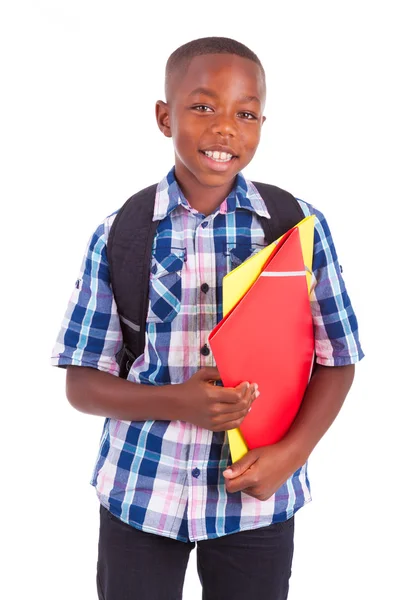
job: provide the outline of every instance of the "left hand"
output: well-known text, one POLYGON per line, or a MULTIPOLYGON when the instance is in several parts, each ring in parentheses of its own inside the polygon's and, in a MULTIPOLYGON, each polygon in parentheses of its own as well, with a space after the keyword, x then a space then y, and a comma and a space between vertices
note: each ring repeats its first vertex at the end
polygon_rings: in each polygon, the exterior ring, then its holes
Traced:
POLYGON ((257 499, 264 501, 271 497, 286 481, 295 471, 298 467, 290 458, 282 442, 276 444, 251 450, 246 455, 223 472, 227 491, 231 493, 241 491, 257 499))

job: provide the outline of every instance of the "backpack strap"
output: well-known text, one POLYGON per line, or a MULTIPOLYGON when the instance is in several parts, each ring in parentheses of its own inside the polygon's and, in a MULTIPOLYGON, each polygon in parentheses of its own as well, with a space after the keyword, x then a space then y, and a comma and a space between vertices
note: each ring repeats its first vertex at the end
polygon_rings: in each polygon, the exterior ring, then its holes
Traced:
MULTIPOLYGON (((153 221, 154 206, 157 183, 131 196, 118 212, 111 228, 107 244, 107 251, 112 287, 119 314, 124 343, 123 347, 117 358, 120 365, 120 377, 126 378, 135 359, 143 353, 145 345, 145 331, 148 306, 148 293, 152 245, 159 221, 153 221)), ((267 206, 271 219, 262 217, 261 222, 267 244, 271 243, 303 219, 304 215, 297 200, 289 193, 275 186, 257 182, 253 182, 267 206)))
POLYGON ((113 293, 118 309, 124 343, 123 348, 117 357, 120 367, 120 376, 126 378, 132 364, 136 357, 142 354, 145 344, 145 329, 152 244, 159 221, 153 221, 154 207, 157 183, 133 195, 126 202, 118 212, 111 228, 107 244, 107 255, 109 264, 113 293))
POLYGON ((292 194, 278 187, 268 184, 257 182, 253 183, 263 199, 271 218, 261 217, 261 223, 264 231, 265 239, 268 245, 280 237, 304 218, 304 214, 298 202, 292 194))

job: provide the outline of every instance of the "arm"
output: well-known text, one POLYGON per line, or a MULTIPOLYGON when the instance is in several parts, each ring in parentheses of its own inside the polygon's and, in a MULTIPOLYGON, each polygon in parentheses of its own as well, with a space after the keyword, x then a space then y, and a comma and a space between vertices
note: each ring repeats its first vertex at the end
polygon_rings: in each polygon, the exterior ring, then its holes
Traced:
POLYGON ((132 420, 141 421, 154 419, 167 420, 174 420, 176 411, 175 407, 177 392, 172 385, 160 386, 154 386, 138 384, 92 368, 67 366, 66 395, 71 405, 76 409, 85 413, 122 420, 132 420))
POLYGON ((314 448, 332 424, 340 410, 353 381, 354 373, 354 364, 340 367, 325 367, 318 365, 311 379, 299 412, 288 433, 281 441, 273 445, 249 451, 242 459, 224 472, 228 492, 243 491, 261 500, 266 500, 299 468, 305 463, 314 448))
POLYGON ((252 451, 225 472, 228 492, 241 490, 260 499, 267 499, 305 462, 313 449, 335 419, 351 386, 354 375, 354 363, 361 359, 363 355, 358 339, 358 330, 357 323, 342 276, 331 234, 325 218, 321 213, 309 205, 302 203, 303 210, 306 215, 313 213, 316 218, 315 224, 313 268, 314 281, 310 297, 314 325, 316 358, 318 364, 311 379, 298 414, 285 438, 275 445, 252 451))
POLYGON ((256 387, 245 382, 234 388, 224 388, 213 385, 213 381, 219 379, 217 368, 202 368, 187 381, 181 384, 157 386, 134 383, 92 368, 68 366, 67 371, 66 392, 68 400, 74 408, 86 413, 128 421, 161 420, 179 420, 186 421, 213 431, 222 431, 238 427, 247 414, 251 404, 258 394, 256 387))
POLYGON ((332 424, 340 410, 353 382, 355 369, 354 364, 340 367, 325 367, 318 364, 310 382, 304 399, 299 412, 292 426, 284 440, 284 444, 292 460, 296 470, 302 466, 308 458, 314 448, 332 424))
POLYGON ((217 369, 201 369, 183 384, 159 386, 132 383, 117 377, 119 370, 116 357, 122 345, 122 335, 116 303, 112 292, 106 246, 112 216, 99 226, 89 241, 79 277, 74 288, 53 353, 52 365, 67 367, 67 397, 73 406, 83 412, 123 420, 183 420, 213 431, 221 431, 238 427, 247 413, 251 403, 256 395, 256 389, 245 382, 235 388, 224 389, 209 382, 220 378, 217 369))

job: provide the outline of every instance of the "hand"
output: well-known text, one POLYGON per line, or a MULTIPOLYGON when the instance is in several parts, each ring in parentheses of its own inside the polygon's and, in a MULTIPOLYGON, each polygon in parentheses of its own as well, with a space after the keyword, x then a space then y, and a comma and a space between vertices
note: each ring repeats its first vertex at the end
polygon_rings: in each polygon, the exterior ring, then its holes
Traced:
POLYGON ((220 377, 217 369, 213 367, 199 369, 186 383, 175 386, 177 390, 178 418, 209 430, 217 432, 238 428, 249 411, 253 401, 259 394, 257 384, 251 384, 247 382, 243 382, 234 388, 227 388, 213 385, 220 377))
POLYGON ((294 463, 289 457, 284 445, 281 442, 276 444, 251 450, 241 459, 223 472, 227 491, 232 493, 240 491, 260 500, 264 501, 271 497, 286 481, 295 471, 297 468, 294 463))

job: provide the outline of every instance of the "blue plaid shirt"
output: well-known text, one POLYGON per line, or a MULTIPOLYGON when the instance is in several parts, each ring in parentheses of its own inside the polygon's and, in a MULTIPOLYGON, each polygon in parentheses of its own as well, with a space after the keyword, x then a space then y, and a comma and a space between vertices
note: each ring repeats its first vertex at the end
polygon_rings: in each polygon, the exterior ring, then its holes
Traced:
MULTIPOLYGON (((242 493, 227 494, 222 473, 231 461, 225 432, 214 433, 183 421, 161 421, 131 422, 106 418, 92 480, 101 503, 123 521, 139 529, 185 541, 213 538, 286 520, 311 499, 306 465, 299 469, 271 498, 263 502, 242 493)), ((222 317, 222 280, 225 274, 266 245, 260 217, 269 217, 268 210, 254 185, 239 174, 233 191, 211 215, 205 216, 191 207, 184 197, 172 172, 158 185, 153 218, 160 221, 153 244, 145 350, 132 365, 128 379, 134 382, 158 385, 183 383, 201 367, 215 365, 212 353, 205 356, 200 352, 213 328, 222 317)), ((52 364, 59 366, 74 365, 92 367, 117 376, 119 371, 116 356, 123 343, 117 310, 111 287, 107 258, 107 239, 115 214, 102 223, 91 238, 52 356, 52 364)), ((321 365, 335 366, 355 363, 364 356, 358 342, 357 323, 343 280, 328 225, 323 215, 307 203, 298 200, 305 215, 315 214, 315 232, 311 305, 315 332, 316 360, 321 365)))

